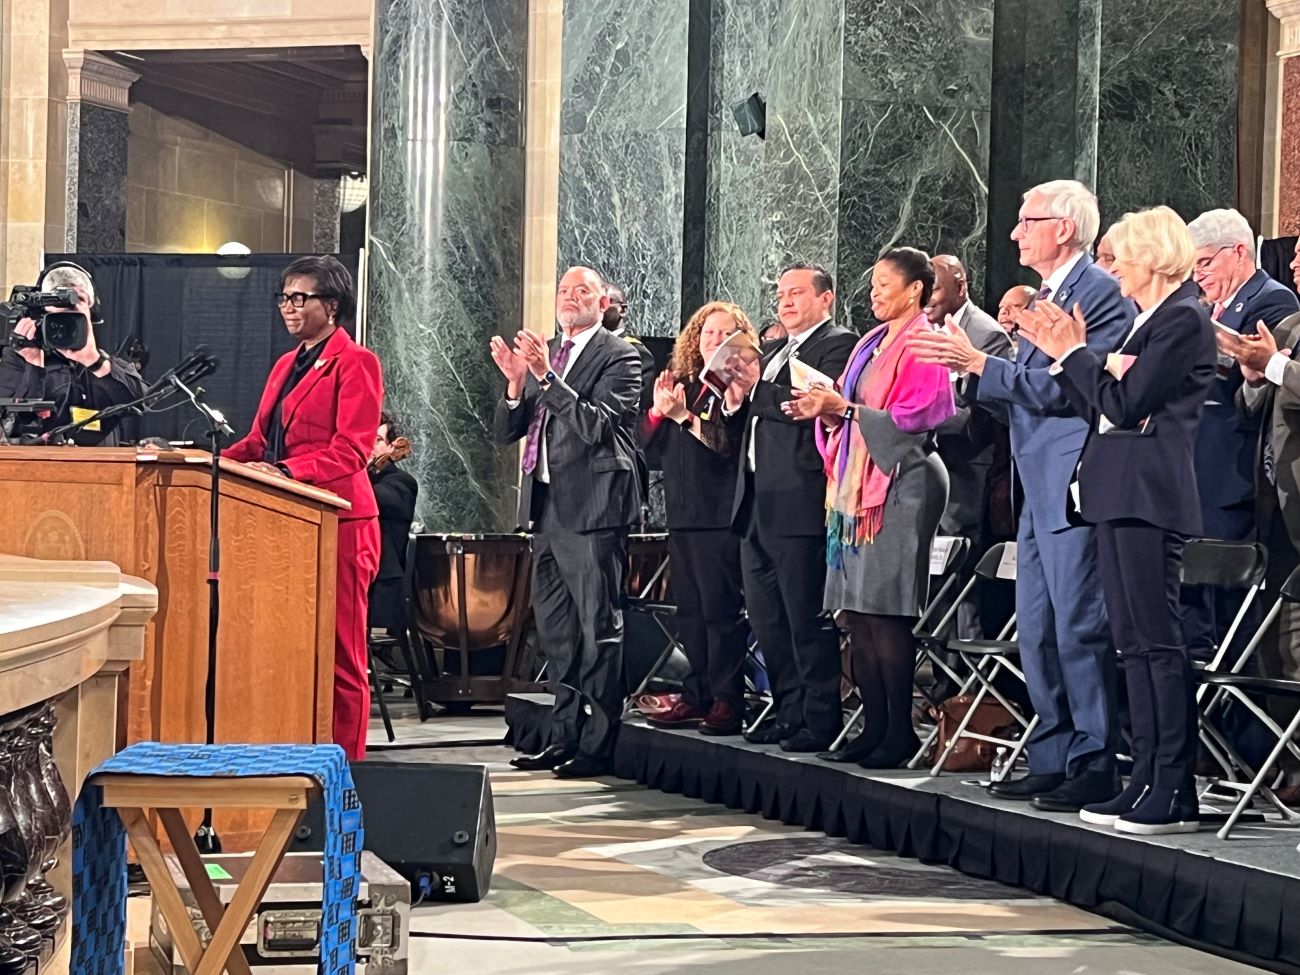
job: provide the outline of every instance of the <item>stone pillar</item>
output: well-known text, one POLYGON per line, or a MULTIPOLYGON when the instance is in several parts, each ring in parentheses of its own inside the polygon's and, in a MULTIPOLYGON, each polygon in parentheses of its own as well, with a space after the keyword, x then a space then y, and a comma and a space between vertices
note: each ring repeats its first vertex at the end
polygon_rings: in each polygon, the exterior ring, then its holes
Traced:
POLYGON ((487 351, 492 334, 512 335, 521 324, 524 161, 523 133, 528 25, 526 0, 377 0, 373 49, 369 226, 367 262, 367 339, 384 363, 387 407, 398 415, 414 445, 414 455, 404 466, 420 481, 419 517, 430 531, 495 531, 514 527, 517 501, 517 451, 495 447, 491 437, 492 412, 504 384, 487 351))
POLYGON ((687 85, 690 0, 566 0, 564 7, 562 97, 559 162, 558 271, 575 264, 590 265, 624 288, 630 300, 630 328, 638 335, 675 335, 681 325, 687 85))
POLYGON ((322 177, 314 180, 313 203, 313 251, 319 254, 330 254, 339 252, 340 240, 342 190, 341 177, 322 177))
POLYGON ((129 88, 141 75, 93 52, 67 49, 63 58, 68 70, 67 182, 65 218, 65 247, 68 253, 86 252, 117 253, 126 251, 127 161, 129 126, 129 88))
POLYGON ((1277 235, 1282 236, 1300 235, 1300 0, 1268 0, 1269 11, 1279 20, 1280 31, 1277 55, 1280 61, 1279 84, 1280 115, 1277 144, 1276 177, 1277 193, 1277 235))

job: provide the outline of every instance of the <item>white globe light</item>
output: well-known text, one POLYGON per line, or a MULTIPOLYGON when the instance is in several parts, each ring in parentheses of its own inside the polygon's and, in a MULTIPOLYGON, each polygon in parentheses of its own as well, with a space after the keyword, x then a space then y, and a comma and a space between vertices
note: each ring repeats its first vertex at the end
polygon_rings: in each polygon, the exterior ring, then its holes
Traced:
MULTIPOLYGON (((218 257, 236 258, 245 257, 251 254, 251 250, 243 243, 236 241, 228 241, 220 246, 217 250, 218 257)), ((219 274, 228 279, 240 279, 246 277, 251 269, 246 266, 218 266, 219 274)))
POLYGON ((355 211, 367 202, 368 196, 368 185, 364 174, 344 174, 341 178, 341 191, 340 208, 342 212, 347 213, 355 211))

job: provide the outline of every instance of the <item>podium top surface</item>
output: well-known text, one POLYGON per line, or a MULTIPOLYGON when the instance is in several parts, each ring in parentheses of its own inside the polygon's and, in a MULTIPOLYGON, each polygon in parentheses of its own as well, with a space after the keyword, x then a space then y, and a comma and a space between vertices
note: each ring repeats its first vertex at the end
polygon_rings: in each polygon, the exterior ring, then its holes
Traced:
MULTIPOLYGON (((153 448, 119 447, 85 447, 0 445, 0 461, 49 461, 79 463, 174 464, 205 468, 211 465, 211 455, 208 451, 185 449, 164 451, 153 448)), ((222 473, 281 490, 289 494, 328 505, 341 510, 350 510, 351 503, 329 491, 288 478, 271 475, 227 458, 221 458, 222 473)))

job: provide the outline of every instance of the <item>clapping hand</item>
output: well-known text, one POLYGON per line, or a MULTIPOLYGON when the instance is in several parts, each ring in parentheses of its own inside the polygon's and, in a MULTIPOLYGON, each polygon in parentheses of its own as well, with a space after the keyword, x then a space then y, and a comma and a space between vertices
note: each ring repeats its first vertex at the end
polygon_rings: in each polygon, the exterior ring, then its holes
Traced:
POLYGON ((1290 356, 1291 350, 1279 350, 1276 340, 1263 320, 1257 323, 1255 334, 1232 334, 1222 328, 1215 329, 1217 343, 1221 352, 1239 363, 1244 379, 1253 384, 1257 384, 1265 378, 1264 373, 1270 359, 1280 351, 1284 355, 1290 356))
POLYGON ((952 371, 964 373, 968 372, 981 373, 986 356, 974 347, 964 329, 957 325, 952 316, 947 316, 943 327, 935 330, 922 330, 912 333, 907 340, 916 353, 920 363, 939 365, 952 371))
POLYGON ((724 403, 729 413, 738 410, 745 399, 761 377, 761 364, 758 356, 747 356, 740 353, 734 353, 726 360, 726 369, 735 377, 725 390, 724 403))
POLYGON ((513 398, 518 398, 528 371, 527 362, 499 336, 494 336, 490 342, 490 350, 493 361, 507 379, 509 385, 508 394, 513 398))
POLYGON ((659 415, 678 423, 689 414, 685 401, 685 390, 683 385, 676 382, 671 371, 665 370, 657 377, 654 387, 654 409, 659 415))
POLYGON ((793 391, 791 400, 782 403, 781 408, 786 415, 796 420, 809 420, 821 417, 830 418, 841 417, 849 407, 847 400, 833 388, 821 385, 815 385, 806 391, 797 389, 793 391))
POLYGON ((546 375, 551 369, 548 346, 546 340, 537 333, 525 329, 519 331, 516 336, 515 350, 525 361, 528 369, 539 382, 543 380, 546 375))
POLYGON ((1034 307, 1015 312, 1014 320, 1021 334, 1052 359, 1058 359, 1071 349, 1086 343, 1087 325, 1080 306, 1076 304, 1071 315, 1052 302, 1036 302, 1034 307))

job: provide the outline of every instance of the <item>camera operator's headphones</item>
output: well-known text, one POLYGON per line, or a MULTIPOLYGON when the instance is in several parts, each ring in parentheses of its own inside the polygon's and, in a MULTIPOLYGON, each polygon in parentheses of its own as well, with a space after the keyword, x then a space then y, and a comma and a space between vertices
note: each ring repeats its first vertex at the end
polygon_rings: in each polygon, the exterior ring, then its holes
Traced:
POLYGON ((39 290, 43 287, 46 276, 51 272, 60 268, 69 268, 84 274, 90 283, 95 296, 90 308, 90 317, 92 326, 99 326, 103 324, 102 315, 102 309, 98 291, 94 284, 93 277, 85 268, 73 262, 67 261, 59 261, 50 264, 42 269, 36 283, 39 290))

